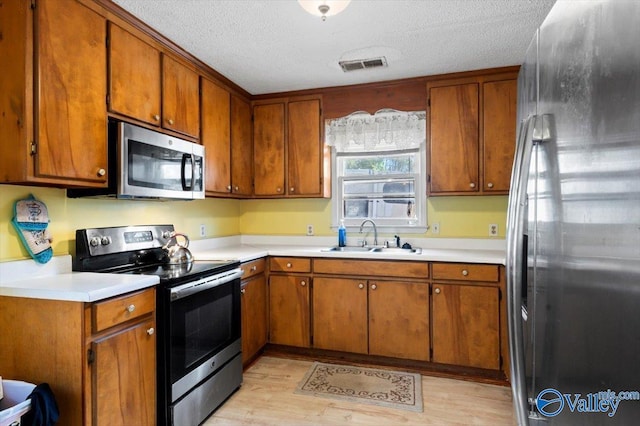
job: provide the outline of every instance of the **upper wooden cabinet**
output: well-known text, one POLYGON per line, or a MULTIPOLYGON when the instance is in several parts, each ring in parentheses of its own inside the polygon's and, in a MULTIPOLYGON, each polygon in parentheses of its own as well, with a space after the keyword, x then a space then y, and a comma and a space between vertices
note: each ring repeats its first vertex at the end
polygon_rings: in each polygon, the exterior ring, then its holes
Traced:
POLYGON ((268 196, 307 197, 325 197, 323 181, 324 157, 322 134, 321 101, 319 97, 300 97, 255 102, 253 108, 254 130, 254 195, 260 197, 268 196))
POLYGON ((201 83, 202 90, 201 105, 201 121, 202 127, 201 142, 205 147, 206 169, 205 186, 207 194, 227 194, 231 192, 231 163, 230 118, 230 95, 228 91, 207 79, 202 78, 201 83))
POLYGON ((517 79, 486 82, 483 85, 483 142, 483 154, 484 174, 483 191, 488 192, 508 192, 510 186, 511 168, 515 151, 517 99, 517 79))
POLYGON ((167 55, 162 55, 163 72, 162 85, 162 99, 163 119, 162 126, 167 129, 182 133, 196 138, 199 137, 200 124, 199 107, 199 76, 197 72, 167 55))
POLYGON ((515 72, 498 73, 450 80, 434 80, 427 84, 429 111, 428 117, 429 163, 428 191, 430 195, 504 194, 508 192, 515 145, 516 109, 517 89, 515 72))
POLYGON ((253 150, 252 137, 251 106, 249 102, 238 96, 232 94, 231 99, 231 188, 232 194, 243 197, 252 196, 253 189, 252 185, 253 181, 253 150))
POLYGON ((431 175, 430 186, 431 192, 477 192, 479 183, 478 152, 479 143, 478 134, 478 84, 472 83, 431 88, 429 93, 430 99, 430 153, 431 175))
POLYGON ((199 104, 199 75, 195 70, 163 53, 157 48, 115 24, 109 23, 109 111, 195 138, 199 137, 200 127, 199 104))
POLYGON ((286 103, 281 101, 276 103, 254 105, 253 109, 254 157, 254 195, 258 196, 285 195, 286 191, 285 186, 285 113, 286 103))
POLYGON ((161 118, 161 86, 160 51, 127 31, 110 22, 109 27, 109 57, 110 61, 109 72, 109 110, 128 116, 159 127, 161 118))
POLYGON ((106 67, 106 19, 76 1, 61 1, 41 0, 31 7, 31 2, 3 2, 0 6, 0 56, 2 60, 2 76, 0 85, 0 182, 41 184, 46 185, 103 187, 107 181, 107 139, 105 99, 107 90, 106 67))

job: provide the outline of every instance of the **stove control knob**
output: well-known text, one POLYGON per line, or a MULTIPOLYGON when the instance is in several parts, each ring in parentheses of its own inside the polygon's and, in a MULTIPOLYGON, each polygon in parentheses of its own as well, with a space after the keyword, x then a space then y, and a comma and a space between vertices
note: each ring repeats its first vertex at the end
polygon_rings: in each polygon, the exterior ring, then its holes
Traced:
POLYGON ((92 237, 89 241, 90 246, 95 247, 99 246, 101 241, 101 238, 96 236, 97 237, 92 237))
POLYGON ((105 245, 103 246, 109 245, 112 241, 111 237, 107 236, 103 236, 101 239, 101 245, 105 245))
POLYGON ((163 231, 161 235, 162 238, 165 239, 169 239, 171 236, 171 232, 169 231, 163 231))

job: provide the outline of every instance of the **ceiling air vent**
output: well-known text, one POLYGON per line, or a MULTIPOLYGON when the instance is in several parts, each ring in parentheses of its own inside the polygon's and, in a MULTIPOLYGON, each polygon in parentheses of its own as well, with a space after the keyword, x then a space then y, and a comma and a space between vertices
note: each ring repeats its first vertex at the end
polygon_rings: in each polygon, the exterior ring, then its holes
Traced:
POLYGON ((379 57, 377 58, 373 58, 357 60, 344 61, 340 61, 339 64, 345 73, 346 72, 353 71, 362 69, 366 69, 380 67, 387 67, 387 62, 385 57, 379 57))

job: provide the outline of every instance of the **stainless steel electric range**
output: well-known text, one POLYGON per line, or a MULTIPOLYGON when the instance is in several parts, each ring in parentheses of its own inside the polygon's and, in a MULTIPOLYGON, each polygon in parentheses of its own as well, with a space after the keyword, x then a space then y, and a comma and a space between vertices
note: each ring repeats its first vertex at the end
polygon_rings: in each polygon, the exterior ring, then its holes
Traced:
POLYGON ((240 277, 242 273, 238 261, 197 261, 181 264, 170 264, 166 251, 162 247, 173 237, 174 225, 153 225, 84 229, 76 231, 76 254, 73 260, 73 269, 77 271, 156 275, 160 280, 157 296, 157 354, 158 424, 187 426, 200 424, 240 386, 242 381, 240 300, 240 277))

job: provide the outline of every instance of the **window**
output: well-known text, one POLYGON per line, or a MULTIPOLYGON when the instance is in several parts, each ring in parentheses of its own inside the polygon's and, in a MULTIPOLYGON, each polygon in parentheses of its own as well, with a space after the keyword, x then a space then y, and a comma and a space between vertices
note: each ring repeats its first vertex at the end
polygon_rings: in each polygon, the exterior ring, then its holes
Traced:
POLYGON ((327 142, 332 146, 333 204, 333 223, 336 227, 342 219, 347 227, 357 227, 366 219, 373 219, 380 230, 390 232, 411 230, 416 232, 426 230, 426 177, 424 112, 409 113, 384 109, 372 116, 367 113, 359 113, 327 122, 327 142))

